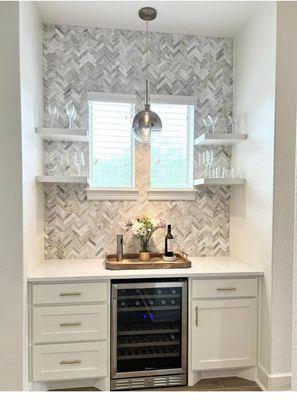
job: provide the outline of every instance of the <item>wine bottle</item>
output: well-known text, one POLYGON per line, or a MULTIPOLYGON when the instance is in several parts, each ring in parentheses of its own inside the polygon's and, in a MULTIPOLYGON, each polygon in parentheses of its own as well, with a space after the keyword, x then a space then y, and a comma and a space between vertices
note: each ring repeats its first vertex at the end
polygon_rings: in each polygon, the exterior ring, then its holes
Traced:
POLYGON ((171 231, 171 225, 168 225, 168 229, 167 233, 165 237, 165 256, 168 257, 173 257, 173 242, 174 240, 171 231))

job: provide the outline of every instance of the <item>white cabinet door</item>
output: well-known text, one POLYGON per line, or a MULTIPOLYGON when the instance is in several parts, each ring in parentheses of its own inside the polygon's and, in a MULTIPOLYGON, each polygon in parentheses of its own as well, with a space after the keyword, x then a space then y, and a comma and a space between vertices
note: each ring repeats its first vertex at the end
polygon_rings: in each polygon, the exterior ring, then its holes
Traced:
POLYGON ((204 370, 230 368, 244 367, 256 365, 257 337, 257 299, 231 299, 225 300, 221 299, 219 300, 206 300, 192 301, 191 321, 192 325, 192 348, 191 352, 192 358, 192 370, 204 370))

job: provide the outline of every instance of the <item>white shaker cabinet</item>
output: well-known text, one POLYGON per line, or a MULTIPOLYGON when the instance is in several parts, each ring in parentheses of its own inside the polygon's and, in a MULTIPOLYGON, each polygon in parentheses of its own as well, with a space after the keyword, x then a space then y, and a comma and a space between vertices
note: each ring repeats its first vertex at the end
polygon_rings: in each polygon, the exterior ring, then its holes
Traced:
POLYGON ((253 279, 237 279, 229 280, 221 279, 211 280, 193 281, 192 292, 196 298, 192 298, 190 307, 191 317, 191 367, 193 371, 198 371, 218 369, 237 368, 255 366, 257 361, 257 278, 253 279))
POLYGON ((29 306, 29 322, 30 332, 29 336, 30 362, 30 374, 33 382, 45 382, 97 378, 102 378, 102 385, 108 386, 104 383, 109 379, 109 362, 108 358, 109 350, 109 283, 105 281, 96 282, 58 282, 34 284, 30 285, 29 290, 30 301, 29 306))

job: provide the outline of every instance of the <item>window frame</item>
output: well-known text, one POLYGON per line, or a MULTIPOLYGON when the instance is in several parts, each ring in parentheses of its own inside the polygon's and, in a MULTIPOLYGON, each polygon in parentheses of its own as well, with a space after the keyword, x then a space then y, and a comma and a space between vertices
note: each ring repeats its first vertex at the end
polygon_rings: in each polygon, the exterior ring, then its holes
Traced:
MULTIPOLYGON (((88 199, 92 200, 101 199, 108 200, 109 198, 118 200, 121 195, 124 194, 125 199, 134 200, 138 192, 135 188, 135 140, 132 135, 131 145, 132 160, 131 177, 131 187, 97 187, 93 186, 93 123, 90 112, 91 102, 99 102, 122 103, 130 103, 134 108, 133 114, 135 114, 137 100, 136 95, 95 92, 88 92, 87 99, 89 116, 88 114, 89 134, 89 180, 90 188, 88 191, 88 199)), ((131 136, 133 133, 131 128, 131 130, 131 136)))
MULTIPOLYGON (((138 201, 138 190, 135 186, 135 176, 136 154, 135 139, 132 140, 133 150, 133 173, 134 177, 133 181, 134 187, 130 188, 96 188, 90 187, 87 191, 87 199, 91 201, 93 200, 112 201, 138 201)), ((184 189, 162 189, 148 188, 147 195, 148 200, 157 201, 194 201, 196 198, 196 189, 192 188, 184 189)), ((87 101, 93 101, 130 102, 135 104, 135 112, 137 112, 137 95, 96 92, 88 92, 87 97, 87 101)), ((150 103, 181 104, 190 105, 194 105, 194 124, 197 99, 193 96, 156 95, 150 95, 150 103)), ((92 169, 92 161, 93 149, 91 148, 92 144, 92 135, 90 131, 90 115, 88 116, 89 126, 89 171, 91 179, 92 169)), ((193 169, 194 149, 194 136, 193 139, 192 169, 193 169)), ((194 126, 193 128, 193 137, 194 135, 194 126)))
POLYGON ((197 100, 196 96, 184 96, 166 95, 162 95, 152 94, 150 97, 150 104, 163 104, 184 105, 193 107, 192 112, 191 120, 188 119, 187 132, 187 159, 189 156, 189 160, 187 163, 187 173, 188 177, 189 187, 185 188, 156 188, 150 187, 148 194, 149 199, 154 200, 161 200, 166 199, 171 200, 175 198, 175 196, 178 200, 182 200, 184 196, 184 200, 193 200, 193 190, 196 194, 193 184, 194 178, 193 172, 194 164, 194 135, 195 119, 195 115, 197 100))

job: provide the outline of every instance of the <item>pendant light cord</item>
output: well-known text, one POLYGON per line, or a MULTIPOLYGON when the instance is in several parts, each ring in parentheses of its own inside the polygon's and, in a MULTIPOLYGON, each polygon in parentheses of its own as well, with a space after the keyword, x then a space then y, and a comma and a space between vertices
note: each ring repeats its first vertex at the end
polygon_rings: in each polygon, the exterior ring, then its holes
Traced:
POLYGON ((149 104, 148 95, 148 78, 149 60, 148 54, 149 50, 148 45, 148 19, 146 22, 146 102, 147 106, 149 104))

